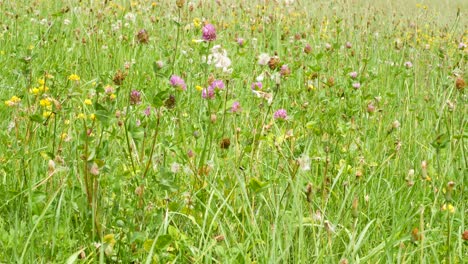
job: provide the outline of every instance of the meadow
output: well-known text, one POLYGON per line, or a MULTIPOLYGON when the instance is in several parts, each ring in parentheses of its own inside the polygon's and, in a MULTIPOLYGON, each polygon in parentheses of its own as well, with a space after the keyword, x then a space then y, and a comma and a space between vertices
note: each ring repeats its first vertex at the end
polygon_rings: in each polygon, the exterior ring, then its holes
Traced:
POLYGON ((363 1, 276 0, 254 1, 198 0, 152 1, 0 0, 0 197, 0 263, 418 263, 468 263, 468 146, 467 113, 468 3, 464 1, 363 1))

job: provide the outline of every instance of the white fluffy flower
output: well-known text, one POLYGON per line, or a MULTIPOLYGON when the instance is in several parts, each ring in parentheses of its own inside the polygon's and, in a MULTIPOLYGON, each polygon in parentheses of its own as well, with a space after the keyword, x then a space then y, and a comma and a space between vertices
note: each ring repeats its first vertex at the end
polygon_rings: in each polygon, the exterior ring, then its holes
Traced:
POLYGON ((231 59, 227 56, 227 52, 224 48, 223 50, 220 45, 215 45, 211 50, 212 53, 208 56, 207 63, 208 64, 214 64, 215 67, 223 69, 223 72, 227 73, 231 73, 232 69, 228 68, 231 66, 231 59))
POLYGON ((271 57, 266 53, 263 53, 259 55, 258 60, 258 64, 262 65, 266 65, 269 61, 271 57))

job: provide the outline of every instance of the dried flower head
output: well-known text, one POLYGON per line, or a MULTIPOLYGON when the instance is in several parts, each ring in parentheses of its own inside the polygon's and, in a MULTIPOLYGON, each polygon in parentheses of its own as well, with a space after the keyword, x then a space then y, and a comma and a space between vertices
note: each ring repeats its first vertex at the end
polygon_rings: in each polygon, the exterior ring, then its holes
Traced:
POLYGON ((149 42, 149 37, 148 33, 145 29, 141 29, 137 34, 137 39, 139 43, 146 44, 149 42))

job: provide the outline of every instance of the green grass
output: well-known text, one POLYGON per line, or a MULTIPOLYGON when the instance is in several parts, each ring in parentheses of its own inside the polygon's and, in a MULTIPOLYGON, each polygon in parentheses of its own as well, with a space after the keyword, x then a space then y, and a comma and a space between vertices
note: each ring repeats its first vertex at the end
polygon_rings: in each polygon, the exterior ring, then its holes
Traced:
POLYGON ((467 231, 467 121, 466 66, 468 37, 465 1, 338 1, 296 1, 287 7, 283 1, 192 1, 179 9, 174 1, 38 1, 0 1, 0 99, 5 102, 0 109, 0 263, 390 263, 466 263, 468 245, 462 234, 467 231), (222 46, 232 63, 226 71, 206 62, 216 44, 222 46), (226 85, 209 100, 203 98, 199 87, 206 89, 215 78, 226 85), (213 42, 201 41, 204 21, 215 26, 218 38, 213 42), (277 68, 257 63, 261 54, 278 55, 277 68), (187 85, 185 92, 170 85, 170 76, 179 75, 187 85), (261 75, 263 88, 257 96, 250 87, 261 75), (279 108, 288 111, 286 120, 273 117, 279 108), (241 109, 237 114, 230 110, 234 102, 239 102, 241 109), (144 28, 149 39, 138 34, 144 28), (244 38, 244 45, 239 45, 236 38, 244 38), (303 51, 308 43, 311 52, 303 51))

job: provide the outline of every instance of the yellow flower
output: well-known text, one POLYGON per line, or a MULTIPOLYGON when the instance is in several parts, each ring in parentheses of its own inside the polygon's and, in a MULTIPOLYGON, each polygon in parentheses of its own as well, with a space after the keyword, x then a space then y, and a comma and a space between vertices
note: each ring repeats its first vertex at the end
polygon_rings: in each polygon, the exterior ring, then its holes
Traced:
POLYGON ((47 108, 51 106, 51 100, 50 102, 49 98, 43 98, 45 99, 41 99, 39 103, 40 105, 40 106, 44 107, 48 107, 47 108))
POLYGON ((66 133, 62 133, 61 135, 61 139, 64 140, 67 138, 68 134, 66 133))
POLYGON ((30 88, 30 93, 36 95, 38 95, 40 92, 39 88, 32 88, 31 90, 30 88))
POLYGON ((195 87, 197 91, 202 91, 203 89, 203 87, 198 85, 195 87))
POLYGON ((455 209, 453 205, 449 203, 450 204, 444 204, 441 209, 443 211, 447 211, 451 213, 454 213, 455 211, 455 209))
POLYGON ((89 99, 85 99, 84 102, 86 105, 92 105, 92 101, 89 99))
POLYGON ((77 116, 78 119, 86 119, 86 115, 82 113, 79 113, 77 116))
POLYGON ((65 126, 66 125, 69 125, 70 123, 70 119, 69 121, 68 119, 64 121, 65 126))
POLYGON ((21 98, 20 98, 16 96, 12 96, 10 100, 5 101, 5 105, 11 107, 18 105, 21 101, 21 98))
POLYGON ((76 74, 71 74, 68 78, 68 80, 73 81, 79 81, 80 79, 80 77, 76 74))
POLYGON ((93 113, 94 114, 90 114, 89 117, 90 119, 94 121, 96 119, 96 115, 93 113))
POLYGON ((115 94, 112 94, 109 96, 110 100, 115 100, 116 96, 115 94))
POLYGON ((43 113, 43 117, 46 118, 48 118, 54 115, 54 113, 50 111, 44 111, 43 113))
POLYGON ((37 82, 41 85, 44 85, 45 83, 45 81, 42 77, 40 80, 39 78, 37 82))
POLYGON ((193 24, 195 28, 199 28, 201 27, 201 23, 199 18, 194 18, 193 20, 193 24))

